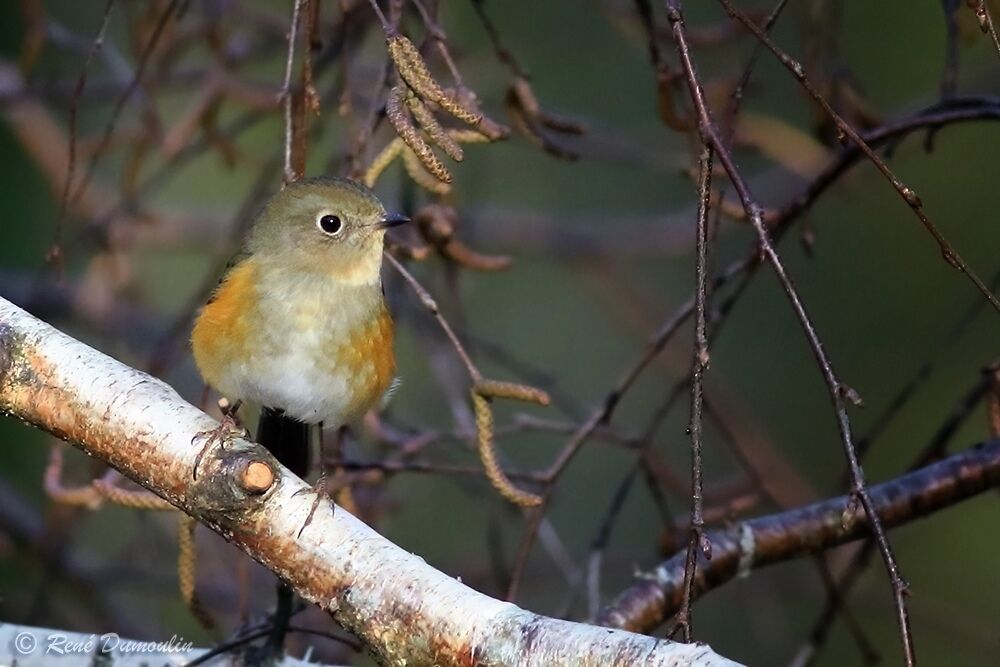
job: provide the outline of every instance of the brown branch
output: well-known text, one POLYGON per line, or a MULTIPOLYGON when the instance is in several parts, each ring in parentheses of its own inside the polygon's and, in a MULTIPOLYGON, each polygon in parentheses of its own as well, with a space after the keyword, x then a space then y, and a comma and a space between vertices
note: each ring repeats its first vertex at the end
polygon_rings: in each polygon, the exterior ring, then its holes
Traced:
MULTIPOLYGON (((738 523, 723 530, 709 532, 705 538, 711 542, 712 559, 701 561, 695 585, 696 594, 703 594, 752 569, 794 559, 852 541, 872 536, 869 515, 848 496, 841 496, 801 508, 738 523)), ((869 491, 875 511, 886 527, 896 527, 929 515, 1000 485, 1000 440, 995 439, 890 481, 871 487, 869 491)), ((679 609, 683 594, 684 554, 680 553, 660 564, 652 574, 642 576, 599 615, 596 621, 600 624, 640 632, 650 632, 679 609)))

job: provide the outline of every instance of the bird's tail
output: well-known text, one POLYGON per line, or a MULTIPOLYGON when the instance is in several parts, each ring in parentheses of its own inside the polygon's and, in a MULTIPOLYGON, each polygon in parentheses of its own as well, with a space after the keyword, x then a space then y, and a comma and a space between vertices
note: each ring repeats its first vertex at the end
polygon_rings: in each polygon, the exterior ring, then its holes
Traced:
POLYGON ((288 416, 281 410, 264 407, 261 411, 255 440, 268 449, 276 459, 299 477, 305 478, 310 469, 310 425, 288 416))

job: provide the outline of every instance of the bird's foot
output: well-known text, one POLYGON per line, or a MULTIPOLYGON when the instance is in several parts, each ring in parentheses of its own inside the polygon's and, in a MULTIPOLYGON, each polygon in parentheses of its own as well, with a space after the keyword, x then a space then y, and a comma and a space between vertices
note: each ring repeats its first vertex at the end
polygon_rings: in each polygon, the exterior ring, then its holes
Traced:
POLYGON ((237 438, 249 438, 249 433, 238 418, 237 414, 242 401, 237 401, 230 406, 226 399, 219 399, 219 406, 223 414, 223 418, 217 427, 196 433, 192 440, 192 444, 200 440, 205 441, 196 457, 193 468, 193 478, 197 480, 197 471, 205 454, 212 448, 216 446, 224 448, 227 443, 237 438))
MULTIPOLYGON (((310 493, 316 494, 309 512, 305 520, 297 533, 296 538, 300 538, 303 532, 311 523, 317 509, 325 498, 328 502, 330 498, 328 487, 328 478, 325 470, 323 470, 318 478, 311 488, 297 490, 294 495, 310 493)), ((336 507, 334 503, 329 502, 332 514, 336 507)))

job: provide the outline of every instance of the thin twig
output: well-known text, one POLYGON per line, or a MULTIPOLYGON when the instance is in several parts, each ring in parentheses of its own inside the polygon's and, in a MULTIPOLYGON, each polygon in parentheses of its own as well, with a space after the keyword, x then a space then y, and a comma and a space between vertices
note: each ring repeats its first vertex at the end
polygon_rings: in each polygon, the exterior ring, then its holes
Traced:
POLYGON ((170 19, 175 13, 181 0, 172 0, 160 16, 152 33, 144 48, 135 71, 129 83, 116 102, 98 145, 92 154, 84 176, 74 195, 70 199, 70 204, 75 203, 86 191, 94 174, 100 158, 110 144, 114 129, 127 102, 138 88, 149 62, 170 19))
POLYGON ((485 0, 470 0, 481 23, 486 31, 498 60, 508 67, 508 68, 515 77, 529 78, 528 74, 520 65, 510 50, 505 47, 501 40, 499 32, 496 26, 485 10, 485 0))
POLYGON ((692 594, 698 554, 705 547, 702 543, 704 526, 703 507, 703 471, 702 448, 703 422, 703 377, 709 363, 707 327, 707 289, 708 215, 710 206, 713 159, 713 152, 707 137, 702 136, 702 149, 699 161, 698 205, 696 239, 696 279, 694 348, 691 375, 691 409, 689 427, 691 442, 691 475, 692 481, 689 538, 685 567, 684 595, 677 621, 683 630, 684 642, 690 642, 692 638, 691 617, 692 594))
POLYGON ((761 252, 771 266, 799 321, 827 387, 833 407, 843 448, 851 473, 851 491, 872 518, 872 529, 878 543, 893 591, 905 657, 908 665, 915 664, 915 659, 906 604, 907 586, 901 575, 886 534, 876 513, 867 489, 863 471, 856 452, 844 395, 845 387, 838 377, 807 311, 771 240, 762 216, 762 208, 739 171, 728 148, 722 141, 704 98, 701 85, 690 53, 684 24, 678 0, 667 0, 668 17, 699 123, 699 132, 714 148, 720 162, 737 192, 748 217, 757 234, 761 252))
POLYGON ((391 253, 386 253, 385 257, 409 285, 416 294, 422 305, 427 309, 437 322, 453 346, 457 355, 467 370, 471 379, 475 382, 480 381, 483 377, 449 323, 441 314, 436 302, 430 294, 404 266, 391 253))
POLYGON ((283 177, 286 185, 299 179, 303 175, 297 168, 295 152, 296 148, 294 115, 295 99, 291 89, 294 63, 302 6, 307 0, 294 0, 292 15, 289 29, 287 57, 283 83, 280 94, 280 98, 284 106, 285 132, 283 177))
MULTIPOLYGON (((830 627, 836 616, 838 601, 834 596, 844 599, 867 566, 875 547, 875 543, 869 539, 855 553, 838 581, 834 583, 834 588, 828 594, 827 602, 816 620, 805 644, 800 648, 792 662, 790 667, 806 667, 825 642, 830 627)), ((939 459, 944 455, 947 446, 961 424, 965 423, 989 388, 989 377, 985 374, 966 392, 907 468, 908 472, 913 473, 939 459)), ((877 434, 874 428, 867 438, 872 438, 877 434)), ((982 304, 981 299, 976 302, 982 304)))
MULTIPOLYGON (((602 401, 572 434, 544 475, 548 483, 543 494, 543 504, 530 517, 521 540, 512 572, 511 583, 506 599, 515 599, 520 581, 528 561, 540 521, 547 507, 551 489, 555 482, 593 434, 610 420, 620 402, 642 373, 659 354, 692 314, 695 308, 695 298, 690 298, 672 312, 651 337, 641 356, 626 369, 619 380, 602 401)), ((713 289, 717 289, 737 275, 744 273, 753 262, 737 261, 728 266, 714 281, 713 289)))
MULTIPOLYGON (((895 417, 906 406, 917 391, 933 374, 940 360, 941 355, 949 348, 966 332, 970 325, 981 312, 987 303, 977 298, 956 322, 950 331, 935 347, 926 360, 907 382, 905 382, 881 412, 872 421, 867 433, 856 442, 859 456, 864 458, 873 444, 882 434, 895 417)), ((1000 270, 990 280, 990 287, 994 290, 1000 288, 1000 270)))
POLYGON ((853 142, 889 182, 935 240, 942 254, 943 259, 950 265, 964 274, 976 287, 998 312, 1000 312, 1000 302, 976 273, 961 257, 925 213, 922 202, 916 191, 899 180, 883 159, 868 145, 856 130, 839 115, 813 85, 807 77, 801 64, 779 48, 775 44, 766 33, 728 0, 719 0, 729 15, 744 25, 793 75, 801 86, 824 111, 836 125, 839 131, 853 142))
POLYGON ((471 398, 475 419, 479 454, 488 478, 496 490, 507 500, 522 507, 535 507, 543 502, 541 497, 514 486, 500 465, 496 451, 493 417, 490 401, 493 397, 519 400, 547 406, 551 401, 544 391, 521 384, 495 381, 485 378, 474 363, 463 345, 429 293, 403 266, 391 253, 384 253, 386 257, 417 295, 423 305, 432 315, 446 335, 459 358, 467 369, 471 382, 471 398))
POLYGON ((1000 56, 1000 39, 992 19, 987 0, 977 0, 975 11, 982 31, 990 36, 997 54, 1000 56))
POLYGON ((378 5, 377 0, 369 0, 369 3, 378 19, 384 33, 388 35, 394 32, 395 30, 394 26, 387 20, 385 15, 378 5))
MULTIPOLYGON (((729 98, 729 103, 723 118, 723 126, 727 129, 726 140, 731 141, 736 129, 736 121, 741 107, 745 92, 757 62, 762 47, 760 42, 755 42, 750 55, 744 67, 737 85, 733 89, 729 98)), ((787 5, 788 0, 779 0, 766 19, 763 30, 769 33, 787 5)))
POLYGON ((68 213, 73 179, 75 175, 77 156, 77 118, 80 99, 86 85, 88 70, 94 57, 103 45, 115 0, 107 0, 99 29, 87 53, 73 92, 69 108, 68 135, 68 160, 65 181, 60 201, 60 207, 56 221, 53 241, 49 254, 50 259, 56 262, 58 271, 62 273, 64 265, 63 236, 63 227, 68 213))

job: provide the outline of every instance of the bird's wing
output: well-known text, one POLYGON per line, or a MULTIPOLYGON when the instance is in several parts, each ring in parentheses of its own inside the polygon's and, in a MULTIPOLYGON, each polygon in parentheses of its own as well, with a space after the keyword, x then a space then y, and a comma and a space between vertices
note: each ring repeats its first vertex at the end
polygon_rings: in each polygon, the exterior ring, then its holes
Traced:
POLYGON ((205 305, 211 304, 217 299, 220 287, 226 280, 232 270, 237 266, 252 256, 251 252, 245 249, 241 249, 227 262, 216 284, 207 300, 205 305))

